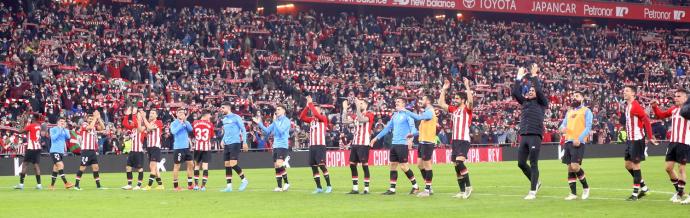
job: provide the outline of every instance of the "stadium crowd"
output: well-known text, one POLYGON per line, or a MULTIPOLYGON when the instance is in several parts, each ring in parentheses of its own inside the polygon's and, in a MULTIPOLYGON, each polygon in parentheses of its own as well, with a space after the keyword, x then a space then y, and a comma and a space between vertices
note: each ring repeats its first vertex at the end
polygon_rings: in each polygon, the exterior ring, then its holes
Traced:
MULTIPOLYGON (((688 29, 652 29, 635 26, 605 26, 519 22, 398 17, 346 14, 328 15, 312 12, 266 16, 233 8, 218 9, 201 8, 155 8, 134 4, 116 8, 95 4, 83 6, 50 2, 31 10, 0 6, 0 94, 2 125, 2 154, 14 154, 22 136, 10 130, 25 125, 20 122, 27 114, 40 113, 49 127, 61 116, 67 117, 76 129, 86 113, 98 110, 106 123, 108 133, 100 137, 101 152, 119 152, 126 140, 121 122, 124 109, 133 106, 146 110, 156 110, 165 124, 169 125, 177 108, 185 107, 192 111, 191 120, 197 119, 202 109, 216 110, 222 101, 232 101, 236 112, 246 117, 252 149, 270 149, 269 142, 248 119, 255 114, 270 115, 276 102, 285 104, 294 127, 293 148, 305 148, 307 126, 297 119, 308 94, 327 111, 331 123, 327 142, 329 147, 348 148, 352 127, 339 124, 344 102, 351 103, 357 98, 367 99, 376 115, 375 133, 380 131, 392 112, 393 99, 399 95, 409 99, 409 109, 418 108, 416 99, 425 92, 437 96, 444 79, 453 81, 451 93, 461 91, 463 76, 472 80, 476 95, 471 141, 476 144, 515 143, 518 106, 510 97, 510 86, 518 67, 536 63, 540 66, 550 104, 547 114, 545 142, 559 142, 557 129, 569 103, 568 93, 573 90, 583 91, 595 116, 592 134, 595 143, 617 142, 623 133, 620 122, 621 91, 624 84, 638 84, 643 103, 657 98, 667 105, 673 88, 690 86, 688 77, 690 49, 688 29)), ((440 144, 448 144, 450 121, 447 115, 440 111, 440 144)), ((658 138, 665 139, 668 123, 656 122, 653 127, 658 138)), ((172 137, 167 130, 163 138, 164 147, 172 144, 172 137)), ((389 143, 382 139, 375 147, 385 147, 389 143)))

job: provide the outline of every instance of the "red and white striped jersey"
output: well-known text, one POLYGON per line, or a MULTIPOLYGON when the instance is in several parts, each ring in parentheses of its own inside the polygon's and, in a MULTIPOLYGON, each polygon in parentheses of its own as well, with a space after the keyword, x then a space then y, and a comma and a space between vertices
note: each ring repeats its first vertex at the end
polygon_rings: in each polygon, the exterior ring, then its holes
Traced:
POLYGON ((319 145, 325 145, 326 127, 326 123, 320 121, 316 119, 313 119, 310 123, 309 144, 310 146, 319 145))
POLYGON ((211 140, 214 136, 215 132, 214 131, 214 125, 210 121, 202 120, 197 120, 193 122, 194 139, 194 151, 207 151, 211 150, 211 140))
POLYGON ((161 136, 163 128, 163 124, 161 120, 157 120, 152 123, 156 125, 156 129, 147 131, 147 147, 150 148, 155 147, 157 148, 161 148, 161 136))
POLYGON ((356 120, 355 121, 355 131, 354 131, 352 144, 355 145, 360 145, 369 146, 369 145, 371 138, 371 132, 374 122, 374 114, 370 112, 365 112, 364 116, 368 118, 369 122, 360 122, 356 120))
POLYGON ((40 132, 41 128, 40 124, 32 123, 25 126, 24 130, 27 131, 27 138, 26 136, 27 142, 27 148, 25 149, 32 150, 41 150, 40 139, 40 132))
POLYGON ((87 122, 83 122, 79 134, 81 138, 81 143, 80 141, 81 149, 82 150, 92 150, 96 151, 98 149, 97 142, 97 134, 95 129, 89 130, 87 130, 88 124, 87 122))
POLYGON ((642 129, 644 127, 649 138, 654 136, 651 132, 651 124, 648 117, 646 113, 639 103, 636 100, 631 103, 633 104, 628 104, 625 111, 626 121, 626 129, 628 136, 628 140, 634 141, 643 139, 645 135, 642 129))
POLYGON ((447 110, 451 113, 452 123, 452 140, 470 141, 470 128, 472 117, 472 110, 466 107, 460 108, 456 106, 449 106, 447 110))
POLYGON ((669 142, 674 143, 679 143, 683 144, 690 145, 690 120, 686 119, 680 115, 680 108, 675 106, 670 108, 666 111, 662 111, 656 106, 652 106, 653 110, 657 119, 663 119, 671 117, 672 122, 671 129, 671 136, 669 142))
POLYGON ((300 114, 300 118, 302 121, 310 124, 309 141, 309 146, 320 145, 325 145, 326 129, 328 125, 328 118, 322 114, 318 113, 314 107, 313 103, 309 103, 303 110, 300 114), (307 116, 308 111, 312 111, 312 116, 307 116))
POLYGON ((137 119, 133 116, 130 122, 130 117, 134 115, 127 115, 123 117, 123 124, 125 128, 129 130, 129 133, 132 140, 132 145, 131 152, 142 152, 144 151, 143 146, 143 138, 146 137, 143 132, 139 132, 138 128, 139 126, 137 119))

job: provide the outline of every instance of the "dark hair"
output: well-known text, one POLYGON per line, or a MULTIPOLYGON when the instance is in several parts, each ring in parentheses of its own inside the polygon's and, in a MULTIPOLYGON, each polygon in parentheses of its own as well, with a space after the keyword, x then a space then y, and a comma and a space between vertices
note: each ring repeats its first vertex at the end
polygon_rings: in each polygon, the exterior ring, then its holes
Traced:
POLYGON ((278 103, 280 104, 276 104, 276 110, 277 108, 281 108, 286 111, 287 111, 285 106, 286 105, 282 104, 278 103))
POLYGON ((629 88, 631 90, 635 93, 637 92, 637 87, 634 85, 627 85, 623 88, 629 88))
POLYGON ((430 102, 431 103, 433 104, 434 103, 434 99, 432 98, 431 94, 428 94, 428 93, 423 96, 426 97, 430 102))
POLYGON ((464 101, 465 101, 469 98, 467 98, 467 94, 464 92, 460 92, 455 95, 457 96, 464 101))
POLYGON ((226 106, 231 107, 232 106, 231 102, 227 101, 225 101, 220 105, 222 106, 226 106))
POLYGON ((689 91, 683 88, 679 88, 675 91, 678 92, 683 93, 687 95, 688 93, 689 95, 689 91))

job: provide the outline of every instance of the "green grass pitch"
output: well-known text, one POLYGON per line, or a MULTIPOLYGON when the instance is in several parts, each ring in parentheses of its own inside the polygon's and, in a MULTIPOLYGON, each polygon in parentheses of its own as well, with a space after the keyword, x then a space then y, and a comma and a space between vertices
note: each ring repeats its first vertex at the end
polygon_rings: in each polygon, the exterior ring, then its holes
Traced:
MULTIPOLYGON (((351 177, 349 167, 329 168, 334 190, 333 194, 311 194, 315 186, 309 168, 292 168, 288 170, 291 186, 289 191, 284 193, 274 193, 275 182, 273 169, 256 169, 244 170, 250 183, 245 192, 222 193, 218 191, 225 186, 224 172, 220 170, 210 171, 208 190, 203 192, 185 191, 178 193, 172 191, 172 172, 163 173, 166 191, 123 191, 118 188, 126 184, 125 173, 101 174, 102 183, 109 190, 96 190, 90 171, 84 174, 81 191, 59 189, 54 191, 33 189, 36 183, 33 174, 26 177, 25 190, 20 191, 10 188, 18 182, 18 177, 0 177, 0 217, 205 217, 275 217, 279 216, 296 217, 518 217, 631 217, 690 217, 690 206, 674 204, 668 201, 673 193, 673 188, 663 168, 663 157, 650 157, 643 165, 643 176, 651 191, 650 195, 637 202, 623 201, 631 194, 632 178, 624 168, 623 158, 586 159, 583 166, 591 188, 591 198, 587 200, 564 201, 568 191, 566 167, 557 160, 540 161, 541 179, 543 186, 536 200, 528 201, 521 199, 528 193, 529 183, 514 162, 468 164, 474 190, 472 197, 467 200, 451 198, 459 190, 452 165, 434 165, 434 195, 428 198, 419 198, 407 195, 412 186, 402 173, 398 180, 398 194, 394 196, 381 196, 388 187, 388 167, 372 167, 372 195, 346 195, 351 188, 351 177)), ((43 174, 44 188, 50 183, 50 176, 43 174)), ((415 165, 414 172, 420 182, 421 177, 415 165)), ((73 183, 75 175, 68 175, 68 180, 73 183)), ((62 187, 62 182, 58 178, 57 187, 62 187)), ((578 195, 583 190, 578 182, 578 195)), ((240 183, 236 177, 235 191, 240 183)))

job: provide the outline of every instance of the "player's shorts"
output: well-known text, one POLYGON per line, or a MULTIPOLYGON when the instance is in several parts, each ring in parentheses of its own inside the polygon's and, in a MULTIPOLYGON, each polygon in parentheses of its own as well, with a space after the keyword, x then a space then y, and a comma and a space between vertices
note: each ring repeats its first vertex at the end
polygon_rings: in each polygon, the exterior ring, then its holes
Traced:
POLYGON ((128 154, 127 161, 127 166, 131 167, 136 169, 143 168, 144 157, 144 153, 142 152, 131 152, 128 154))
POLYGON ((319 165, 325 165, 326 163, 326 149, 325 145, 314 145, 309 147, 309 164, 310 166, 319 165))
POLYGON ((241 146, 243 146, 239 143, 232 143, 234 144, 225 145, 224 150, 224 161, 237 160, 241 151, 241 146))
POLYGON ((39 164, 40 162, 40 160, 41 150, 29 150, 27 149, 24 156, 23 161, 23 162, 35 164, 39 164))
POLYGON ((96 151, 92 150, 82 150, 81 153, 81 166, 89 166, 94 164, 98 164, 98 160, 97 156, 96 151))
POLYGON ((643 161, 645 161, 645 155, 646 145, 644 141, 644 139, 641 140, 629 141, 627 145, 627 146, 624 159, 627 161, 630 161, 634 163, 639 163, 643 161))
POLYGON ((148 159, 149 157, 149 162, 160 162, 161 160, 161 152, 160 148, 156 147, 150 147, 147 149, 148 159))
POLYGON ((690 148, 690 146, 689 146, 685 144, 672 142, 668 144, 665 161, 672 161, 683 165, 687 163, 688 152, 690 148))
POLYGON ((418 147, 418 158, 422 159, 423 161, 427 161, 431 160, 433 155, 435 144, 426 142, 420 142, 419 146, 418 147))
POLYGON ((58 163, 63 161, 63 156, 64 158, 63 154, 59 153, 50 153, 51 158, 54 164, 58 163))
POLYGON ((211 152, 209 151, 194 151, 194 158, 195 162, 200 163, 209 163, 211 160, 211 152))
POLYGON ((174 152, 174 164, 180 164, 180 163, 193 160, 193 156, 189 150, 190 149, 175 149, 174 152))
POLYGON ((469 141, 461 140, 453 140, 452 143, 452 151, 451 160, 454 161, 459 157, 465 157, 466 160, 469 152, 470 147, 470 143, 469 141))
POLYGON ((564 145, 564 154, 562 158, 562 163, 567 164, 576 163, 581 165, 584 157, 585 145, 584 143, 581 143, 579 147, 575 147, 572 142, 566 142, 564 145))
POLYGON ((273 151, 273 161, 275 162, 278 160, 285 160, 285 159, 288 155, 288 149, 286 148, 274 148, 273 151))
POLYGON ((355 163, 368 163, 370 146, 362 145, 353 145, 351 148, 349 161, 355 163))
POLYGON ((399 144, 397 145, 393 144, 389 152, 389 161, 391 162, 406 163, 408 162, 409 150, 407 145, 401 145, 399 144))

